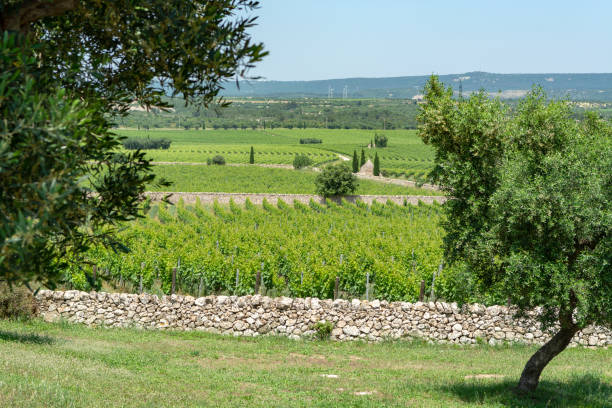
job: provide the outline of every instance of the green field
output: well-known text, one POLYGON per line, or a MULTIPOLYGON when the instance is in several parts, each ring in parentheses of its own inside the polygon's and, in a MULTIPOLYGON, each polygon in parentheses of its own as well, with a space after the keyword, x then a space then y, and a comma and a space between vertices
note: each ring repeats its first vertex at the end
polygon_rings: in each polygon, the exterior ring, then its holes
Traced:
POLYGON ((423 180, 428 171, 433 167, 433 150, 422 143, 415 130, 392 130, 382 131, 346 129, 288 129, 254 130, 130 130, 120 129, 118 133, 131 137, 169 138, 173 141, 170 149, 146 151, 150 158, 156 161, 189 162, 204 162, 209 158, 217 154, 223 155, 229 163, 248 163, 250 145, 254 147, 256 163, 275 164, 291 164, 296 153, 308 154, 316 165, 337 159, 338 153, 351 157, 355 149, 360 154, 362 148, 371 160, 377 152, 381 162, 381 167, 389 176, 404 177, 417 180, 423 180), (368 150, 367 146, 374 137, 375 133, 384 133, 389 138, 388 147, 368 150), (305 145, 298 144, 300 138, 320 138, 324 143, 305 145))
MULTIPOLYGON (((426 280, 428 294, 432 273, 437 270, 442 258, 442 229, 439 225, 441 205, 398 206, 392 203, 367 205, 350 203, 319 205, 281 202, 277 207, 269 204, 258 206, 252 204, 205 207, 200 205, 185 206, 180 203, 176 206, 154 205, 147 216, 125 225, 118 237, 130 249, 130 253, 117 253, 109 248, 99 247, 91 250, 87 257, 110 277, 112 282, 130 282, 133 289, 142 275, 144 288, 169 293, 171 285, 171 269, 181 263, 178 271, 179 291, 197 296, 206 293, 219 293, 243 295, 254 293, 255 277, 260 270, 265 293, 301 297, 332 298, 336 276, 343 298, 365 297, 367 273, 370 277, 370 296, 388 300, 418 301, 421 280, 426 280), (236 286, 237 269, 241 278, 236 286)), ((436 279, 436 295, 438 299, 457 300, 454 289, 457 284, 455 269, 447 268, 436 279)), ((73 287, 84 290, 91 289, 80 268, 70 270, 73 287)), ((131 290, 117 286, 116 290, 131 290)))
MULTIPOLYGON (((207 159, 212 158, 217 155, 223 156, 227 163, 234 163, 245 164, 249 163, 250 145, 224 144, 181 144, 180 147, 172 147, 167 150, 145 150, 148 156, 152 161, 172 162, 205 163, 207 159)), ((291 165, 296 154, 304 154, 311 158, 314 165, 332 161, 338 160, 338 155, 330 152, 299 146, 278 145, 266 144, 254 145, 255 162, 259 164, 284 164, 291 165)), ((179 146, 176 142, 175 145, 179 146)))
POLYGON ((65 323, 49 324, 37 321, 23 322, 0 321, 0 406, 9 407, 337 407, 586 407, 612 408, 612 352, 608 350, 569 349, 553 360, 545 370, 538 391, 531 397, 519 397, 512 392, 524 364, 536 348, 526 346, 483 346, 465 347, 402 342, 368 343, 296 341, 275 337, 239 338, 195 332, 143 331, 131 329, 93 329, 65 323), (333 378, 324 377, 331 374, 339 377, 333 378))
POLYGON ((323 143, 315 146, 319 148, 339 153, 352 157, 353 151, 357 150, 358 154, 364 149, 368 157, 372 158, 377 152, 381 163, 381 169, 391 172, 395 175, 401 175, 410 178, 422 179, 433 166, 434 153, 432 149, 424 144, 414 130, 395 130, 381 131, 346 129, 341 130, 329 129, 275 129, 265 132, 280 137, 294 137, 298 139, 308 137, 321 139, 323 143), (375 133, 385 134, 389 140, 387 148, 368 149, 367 146, 374 137, 375 133))
MULTIPOLYGON (((318 173, 307 170, 298 170, 260 167, 256 166, 209 166, 187 165, 155 165, 154 169, 156 174, 169 180, 173 183, 170 187, 160 187, 153 184, 148 187, 149 191, 211 192, 279 193, 290 194, 316 194, 315 179, 318 173)), ((407 187, 368 180, 358 180, 359 186, 355 194, 395 195, 441 195, 440 191, 427 190, 419 188, 407 187)))

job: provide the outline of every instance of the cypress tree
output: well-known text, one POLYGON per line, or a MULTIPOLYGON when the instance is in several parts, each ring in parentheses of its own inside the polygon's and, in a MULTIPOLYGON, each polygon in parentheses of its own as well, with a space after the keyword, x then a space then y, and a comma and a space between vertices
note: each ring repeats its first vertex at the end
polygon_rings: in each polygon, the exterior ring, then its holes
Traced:
POLYGON ((380 165, 379 160, 377 152, 375 155, 373 171, 373 175, 375 176, 379 176, 380 174, 380 165))
POLYGON ((355 173, 359 172, 359 166, 358 157, 355 149, 354 151, 352 163, 352 169, 353 173, 355 173))
POLYGON ((251 146, 250 153, 249 163, 252 164, 254 164, 255 163, 254 152, 253 146, 251 146))
POLYGON ((365 163, 366 163, 366 161, 364 149, 361 150, 360 169, 365 163))

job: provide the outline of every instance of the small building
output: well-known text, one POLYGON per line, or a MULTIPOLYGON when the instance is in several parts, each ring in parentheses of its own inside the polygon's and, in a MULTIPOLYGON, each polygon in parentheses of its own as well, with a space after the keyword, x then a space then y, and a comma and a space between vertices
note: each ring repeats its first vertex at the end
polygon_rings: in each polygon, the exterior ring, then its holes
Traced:
POLYGON ((422 94, 418 94, 414 96, 410 99, 413 101, 417 104, 422 104, 425 102, 424 99, 424 95, 422 94))
POLYGON ((374 166, 371 160, 368 159, 364 165, 363 166, 362 165, 358 174, 364 175, 373 176, 373 170, 374 166))

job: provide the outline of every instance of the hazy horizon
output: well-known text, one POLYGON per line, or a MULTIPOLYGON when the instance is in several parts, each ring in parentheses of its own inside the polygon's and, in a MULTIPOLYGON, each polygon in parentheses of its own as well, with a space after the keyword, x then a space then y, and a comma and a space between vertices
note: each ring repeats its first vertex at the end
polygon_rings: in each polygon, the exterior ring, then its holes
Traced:
POLYGON ((281 80, 270 78, 261 78, 254 81, 269 82, 300 82, 323 81, 329 81, 351 79, 380 79, 391 78, 414 77, 423 77, 432 75, 447 76, 462 75, 476 73, 481 72, 479 73, 506 75, 570 75, 574 74, 579 75, 598 75, 602 74, 605 75, 612 74, 612 69, 607 72, 501 72, 479 71, 458 72, 442 73, 435 72, 423 74, 384 76, 351 76, 326 78, 304 79, 285 79, 281 80))

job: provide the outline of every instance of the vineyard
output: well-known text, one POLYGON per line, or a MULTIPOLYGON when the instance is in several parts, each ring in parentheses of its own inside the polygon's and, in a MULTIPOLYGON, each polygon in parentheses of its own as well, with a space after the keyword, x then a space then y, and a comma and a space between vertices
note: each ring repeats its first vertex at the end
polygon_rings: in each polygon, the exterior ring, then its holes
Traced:
MULTIPOLYGON (((437 225, 441 216, 440 205, 399 206, 394 204, 332 203, 322 206, 312 202, 308 205, 298 203, 256 206, 247 201, 243 207, 233 204, 223 207, 217 204, 210 207, 160 204, 152 206, 145 217, 125 225, 119 236, 131 252, 122 253, 100 247, 91 249, 88 257, 114 286, 135 291, 142 285, 143 290, 155 293, 171 293, 172 271, 176 267, 176 288, 178 292, 199 295, 215 293, 243 295, 254 293, 257 275, 261 276, 261 293, 272 296, 279 295, 327 298, 334 296, 336 277, 338 281, 339 297, 365 297, 367 284, 367 296, 390 300, 417 300, 422 280, 426 281, 429 295, 434 275, 436 297, 453 297, 450 291, 455 274, 452 269, 444 269, 440 274, 442 229, 437 225)), ((86 279, 85 272, 90 272, 89 267, 74 267, 68 273, 71 286, 89 290, 92 281, 86 279)))
MULTIPOLYGON (((154 170, 157 175, 172 182, 171 187, 160 187, 153 184, 148 187, 148 191, 204 192, 257 193, 309 194, 316 194, 315 180, 317 173, 310 171, 260 167, 256 166, 210 166, 188 165, 155 165, 154 170)), ((369 180, 359 180, 359 185, 355 194, 411 195, 441 195, 439 191, 381 183, 369 180)))
POLYGON ((375 152, 381 161, 381 170, 386 174, 393 177, 404 177, 419 181, 424 180, 427 173, 432 169, 434 156, 433 150, 424 144, 414 130, 375 130, 377 131, 348 129, 341 130, 319 129, 276 129, 265 132, 278 138, 283 137, 309 137, 321 139, 323 143, 316 146, 321 149, 343 154, 350 157, 355 149, 359 153, 363 148, 367 158, 373 159, 375 152), (372 149, 368 149, 368 144, 373 140, 376 133, 386 135, 389 139, 388 147, 372 149))
MULTIPOLYGON (((222 155, 225 159, 227 163, 232 163, 245 164, 249 163, 249 158, 250 146, 246 145, 225 144, 215 145, 186 144, 184 145, 178 145, 167 150, 145 150, 149 158, 154 161, 165 162, 198 162, 202 163, 217 155, 222 155)), ((298 146, 268 145, 254 145, 255 163, 262 164, 284 164, 289 165, 293 162, 295 155, 300 154, 308 155, 315 165, 336 160, 338 159, 337 154, 316 149, 298 146)))
POLYGON ((156 161, 189 162, 205 162, 207 158, 219 154, 223 155, 228 163, 248 163, 250 145, 255 147, 255 163, 268 164, 291 164, 296 154, 305 154, 311 158, 316 165, 336 160, 339 153, 351 157, 355 149, 359 152, 363 149, 367 158, 371 159, 378 153, 383 174, 393 177, 403 177, 421 182, 433 166, 433 150, 422 143, 414 130, 387 130, 325 129, 289 129, 255 130, 125 130, 121 129, 118 133, 131 137, 167 138, 173 141, 169 150, 153 150, 147 152, 150 158, 156 161), (373 140, 376 133, 385 134, 390 140, 387 148, 368 149, 368 144, 373 140), (310 138, 323 140, 321 144, 299 145, 299 139, 310 138))

